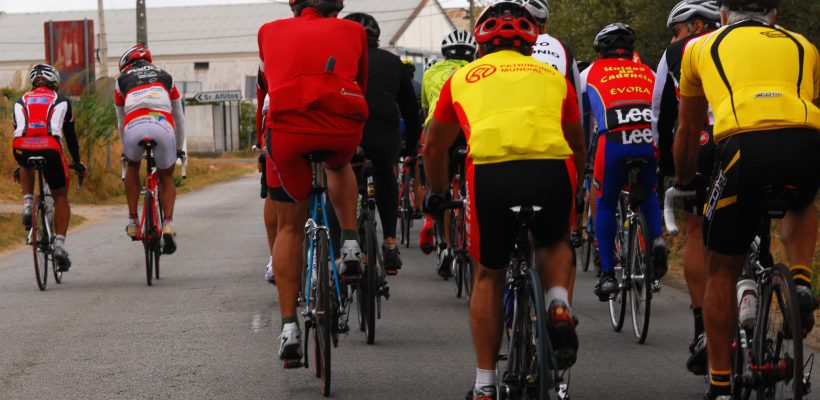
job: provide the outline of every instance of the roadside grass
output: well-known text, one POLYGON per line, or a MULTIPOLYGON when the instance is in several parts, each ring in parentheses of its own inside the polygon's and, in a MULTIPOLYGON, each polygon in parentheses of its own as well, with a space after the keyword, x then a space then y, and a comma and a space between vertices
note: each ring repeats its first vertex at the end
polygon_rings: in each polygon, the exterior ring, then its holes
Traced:
MULTIPOLYGON (((22 245, 26 243, 26 233, 21 223, 21 214, 17 213, 0 213, 0 252, 22 245)), ((86 218, 75 213, 71 217, 70 227, 75 227, 84 223, 86 218)))

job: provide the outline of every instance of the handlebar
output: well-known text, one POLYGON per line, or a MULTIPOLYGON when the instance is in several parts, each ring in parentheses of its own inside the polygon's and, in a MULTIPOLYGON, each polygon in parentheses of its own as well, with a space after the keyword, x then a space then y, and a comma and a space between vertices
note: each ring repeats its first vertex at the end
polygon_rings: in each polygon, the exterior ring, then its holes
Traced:
POLYGON ((696 191, 683 191, 674 187, 672 187, 665 192, 664 201, 664 220, 667 230, 670 235, 674 236, 678 234, 679 230, 675 220, 674 209, 674 201, 679 198, 692 198, 696 197, 697 193, 696 191))

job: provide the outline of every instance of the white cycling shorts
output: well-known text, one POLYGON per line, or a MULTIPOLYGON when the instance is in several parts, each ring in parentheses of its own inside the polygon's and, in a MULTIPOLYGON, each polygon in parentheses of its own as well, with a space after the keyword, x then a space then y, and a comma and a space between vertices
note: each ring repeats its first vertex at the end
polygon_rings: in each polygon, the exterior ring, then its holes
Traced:
POLYGON ((144 153, 144 149, 138 144, 145 139, 150 139, 156 142, 156 146, 153 152, 156 165, 158 169, 166 169, 172 167, 176 160, 177 156, 174 129, 172 125, 165 119, 158 119, 149 115, 135 118, 125 126, 123 136, 123 153, 128 160, 134 162, 140 162, 144 153))

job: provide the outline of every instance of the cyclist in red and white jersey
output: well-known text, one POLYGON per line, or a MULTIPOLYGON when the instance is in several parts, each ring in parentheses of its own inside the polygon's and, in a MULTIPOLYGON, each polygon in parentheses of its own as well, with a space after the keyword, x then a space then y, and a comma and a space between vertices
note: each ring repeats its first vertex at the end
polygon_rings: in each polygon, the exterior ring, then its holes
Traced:
POLYGON ((23 224, 26 229, 31 229, 34 181, 34 169, 28 165, 27 160, 34 156, 46 158, 43 174, 54 200, 54 218, 56 235, 53 256, 60 271, 67 271, 71 265, 68 255, 64 248, 65 237, 70 219, 70 209, 68 201, 68 191, 69 175, 61 141, 64 137, 79 174, 83 174, 86 168, 81 164, 79 147, 74 128, 74 120, 71 105, 68 99, 57 92, 59 81, 59 74, 55 68, 46 64, 37 64, 30 73, 31 91, 26 93, 14 104, 14 139, 12 144, 14 156, 20 167, 20 182, 24 197, 23 224))
POLYGON ((139 169, 144 149, 138 144, 146 138, 155 141, 154 157, 159 174, 160 191, 159 200, 165 216, 163 224, 164 253, 171 254, 176 251, 175 232, 171 225, 176 194, 173 178, 173 172, 177 156, 181 151, 184 140, 184 116, 181 97, 170 74, 152 64, 152 55, 146 46, 138 44, 125 51, 119 62, 120 75, 115 83, 115 103, 123 154, 127 160, 125 187, 129 211, 129 222, 126 228, 127 235, 135 240, 138 231, 137 206, 140 189, 139 169))

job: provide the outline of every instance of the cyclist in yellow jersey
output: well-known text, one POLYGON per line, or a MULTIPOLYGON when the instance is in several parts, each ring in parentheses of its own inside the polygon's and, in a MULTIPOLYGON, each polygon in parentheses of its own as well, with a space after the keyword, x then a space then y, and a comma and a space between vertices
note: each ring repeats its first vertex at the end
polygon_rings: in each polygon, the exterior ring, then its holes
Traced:
MULTIPOLYGON (((472 34, 463 30, 454 30, 442 40, 442 53, 444 60, 436 62, 425 71, 422 79, 421 106, 426 115, 421 141, 423 145, 424 137, 432 119, 440 92, 445 83, 455 72, 475 59, 477 45, 472 34)), ((420 232, 420 248, 428 255, 433 249, 433 223, 429 218, 425 218, 424 224, 420 232)), ((450 253, 446 250, 437 264, 438 273, 443 277, 448 277, 450 268, 441 268, 450 264, 450 253)), ((466 142, 462 134, 450 149, 466 146, 466 142)), ((426 193, 426 188, 416 187, 416 199, 422 199, 426 193)), ((450 175, 452 179, 456 167, 453 157, 450 157, 450 175)), ((417 171, 416 184, 420 183, 423 172, 417 171)))
POLYGON ((537 269, 546 292, 547 324, 558 367, 563 370, 575 363, 578 345, 567 290, 573 265, 573 253, 569 244, 569 225, 573 208, 574 193, 583 174, 585 159, 584 143, 576 94, 567 80, 557 69, 529 57, 539 32, 536 19, 519 1, 497 0, 483 11, 476 24, 476 37, 483 57, 457 71, 443 86, 425 142, 424 157, 431 193, 425 197, 425 209, 441 218, 441 208, 448 188, 447 171, 448 149, 462 130, 469 144, 466 162, 467 185, 468 247, 476 267, 474 288, 470 304, 471 325, 477 361, 476 382, 469 396, 478 400, 496 400, 496 365, 502 332, 502 294, 507 266, 516 241, 517 222, 509 208, 515 206, 540 206, 530 225, 530 235, 537 269))
POLYGON ((820 165, 815 157, 820 150, 820 108, 816 106, 820 93, 820 58, 816 47, 801 35, 775 25, 779 0, 721 0, 721 16, 724 27, 706 36, 693 40, 684 52, 680 87, 681 97, 679 127, 674 146, 676 179, 680 187, 694 186, 700 133, 710 105, 715 117, 716 164, 710 196, 705 209, 704 242, 707 248, 706 265, 708 278, 703 306, 710 374, 709 399, 730 399, 730 340, 738 321, 735 285, 742 269, 746 253, 760 226, 762 213, 761 198, 765 187, 794 188, 795 194, 787 199, 787 212, 781 226, 781 233, 797 288, 804 336, 812 328, 815 303, 811 290, 811 264, 818 232, 818 221, 814 201, 820 185, 820 165))

